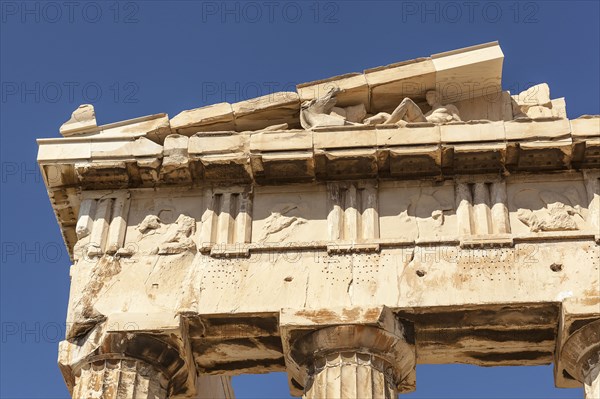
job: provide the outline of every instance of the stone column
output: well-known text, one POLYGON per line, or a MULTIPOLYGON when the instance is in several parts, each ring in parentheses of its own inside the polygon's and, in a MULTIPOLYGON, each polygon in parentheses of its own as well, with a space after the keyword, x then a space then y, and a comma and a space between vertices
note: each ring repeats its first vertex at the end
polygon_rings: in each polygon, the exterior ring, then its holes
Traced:
POLYGON ((168 381, 163 374, 154 367, 145 362, 133 359, 101 359, 83 364, 75 373, 75 384, 72 395, 73 398, 90 399, 94 398, 109 399, 166 399, 168 381))
POLYGON ((369 353, 353 352, 335 352, 330 354, 317 357, 309 370, 309 379, 303 397, 308 399, 369 398, 380 398, 391 399, 397 396, 396 386, 391 372, 392 366, 382 358, 369 353))
POLYGON ((589 323, 573 332, 566 341, 561 352, 562 361, 565 365, 565 369, 576 379, 584 385, 586 399, 596 399, 600 398, 600 319, 589 323))
POLYGON ((416 360, 412 327, 405 322, 398 320, 388 308, 373 308, 371 309, 347 309, 325 313, 315 319, 312 311, 302 311, 291 314, 282 313, 280 321, 287 324, 282 325, 286 362, 291 379, 292 393, 296 395, 302 394, 305 399, 395 398, 400 391, 407 392, 414 389, 414 369, 416 360), (302 324, 303 318, 308 324, 302 324))
POLYGON ((59 345, 59 365, 73 399, 163 399, 178 395, 189 397, 195 394, 196 372, 188 341, 186 323, 179 317, 173 317, 170 313, 160 314, 149 313, 137 315, 124 313, 108 315, 106 322, 99 323, 83 336, 63 341, 59 345), (129 324, 124 320, 130 320, 129 324))

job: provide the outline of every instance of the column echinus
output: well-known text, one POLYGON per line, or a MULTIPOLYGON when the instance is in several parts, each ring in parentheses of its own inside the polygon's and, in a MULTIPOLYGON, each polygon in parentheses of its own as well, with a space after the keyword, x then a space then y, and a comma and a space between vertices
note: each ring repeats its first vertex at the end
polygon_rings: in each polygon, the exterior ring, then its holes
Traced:
POLYGON ((413 326, 406 321, 398 319, 388 308, 355 308, 316 310, 282 310, 280 318, 285 358, 293 393, 308 399, 363 398, 395 398, 399 392, 407 392, 414 389, 415 381, 415 351, 413 326))
POLYGON ((193 366, 183 354, 185 350, 185 326, 178 317, 168 320, 156 320, 148 315, 141 315, 139 319, 126 323, 121 319, 110 318, 104 323, 100 323, 77 342, 62 341, 59 346, 59 365, 73 398, 82 399, 164 399, 179 395, 184 395, 195 391, 196 374, 193 366), (146 327, 155 322, 161 327, 146 327))
POLYGON ((583 384, 585 392, 585 399, 595 399, 600 398, 600 320, 596 320, 576 330, 566 341, 561 352, 561 360, 567 372, 578 381, 583 384))

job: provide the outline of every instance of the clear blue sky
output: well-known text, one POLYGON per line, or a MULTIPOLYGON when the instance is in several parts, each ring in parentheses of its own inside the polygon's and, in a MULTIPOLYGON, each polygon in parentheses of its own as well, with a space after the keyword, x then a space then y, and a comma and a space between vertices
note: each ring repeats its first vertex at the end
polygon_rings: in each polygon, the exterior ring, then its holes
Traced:
MULTIPOLYGON (((182 110, 222 101, 232 102, 291 87, 295 84, 499 39, 505 54, 503 86, 514 91, 539 82, 549 82, 552 98, 566 97, 569 117, 599 113, 599 3, 595 1, 477 1, 456 3, 409 1, 314 1, 290 2, 193 2, 189 1, 71 2, 1 1, 1 163, 2 167, 1 230, 1 320, 2 332, 0 398, 66 398, 68 394, 56 364, 58 343, 64 331, 69 282, 69 261, 47 196, 36 166, 36 138, 59 136, 58 129, 80 103, 94 103, 99 124, 162 112, 174 116, 182 110)), ((425 366, 417 367, 417 391, 408 398, 582 398, 582 391, 554 389, 552 367, 484 368, 457 365, 425 366)), ((239 398, 287 398, 289 394, 284 374, 236 377, 233 383, 239 398)))

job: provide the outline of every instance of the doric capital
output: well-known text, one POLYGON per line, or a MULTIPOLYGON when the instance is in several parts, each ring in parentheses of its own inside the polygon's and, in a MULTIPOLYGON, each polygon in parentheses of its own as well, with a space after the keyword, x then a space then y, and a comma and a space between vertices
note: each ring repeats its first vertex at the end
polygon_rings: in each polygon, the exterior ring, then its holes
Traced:
POLYGON ((299 395, 302 391, 307 392, 314 382, 315 376, 328 367, 336 367, 345 364, 357 367, 366 366, 374 372, 379 372, 387 385, 397 392, 408 392, 414 390, 415 382, 414 372, 416 361, 413 326, 399 319, 386 307, 379 308, 363 308, 291 311, 293 310, 281 310, 280 319, 284 353, 292 394, 299 395))
POLYGON ((102 398, 111 399, 115 398, 166 399, 169 381, 159 369, 140 360, 121 358, 100 358, 89 363, 85 363, 75 371, 75 384, 71 390, 72 398, 102 398))
POLYGON ((121 390, 128 392, 145 392, 150 388, 157 398, 183 394, 194 394, 196 373, 189 348, 185 323, 180 317, 167 317, 163 315, 150 315, 118 314, 109 316, 104 323, 99 324, 84 337, 61 342, 59 349, 59 365, 71 394, 91 395, 90 388, 102 397, 113 397, 109 394, 121 390))
POLYGON ((564 367, 569 374, 580 382, 587 385, 591 385, 591 379, 595 379, 593 371, 598 369, 600 365, 600 319, 589 323, 578 329, 569 336, 564 345, 561 352, 561 361, 564 367))

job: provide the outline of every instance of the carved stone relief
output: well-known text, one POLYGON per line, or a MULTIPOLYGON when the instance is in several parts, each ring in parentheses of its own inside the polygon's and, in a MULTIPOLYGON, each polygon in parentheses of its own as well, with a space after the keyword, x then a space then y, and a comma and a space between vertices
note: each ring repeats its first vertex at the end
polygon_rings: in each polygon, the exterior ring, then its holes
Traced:
POLYGON ((337 101, 335 96, 340 90, 336 88, 332 88, 322 97, 302 103, 301 108, 300 117, 301 125, 304 129, 308 130, 315 127, 324 126, 342 126, 346 124, 345 117, 340 115, 337 113, 332 111, 337 101))
POLYGON ((129 255, 148 255, 153 254, 168 255, 181 253, 195 250, 197 246, 197 233, 203 205, 201 191, 173 191, 167 190, 162 193, 155 194, 154 198, 148 197, 153 193, 144 190, 133 194, 127 236, 127 242, 124 249, 129 255))
POLYGON ((586 229, 585 219, 588 213, 583 201, 582 187, 578 187, 574 184, 557 182, 552 186, 545 184, 519 184, 512 190, 511 205, 511 210, 521 226, 525 226, 528 232, 574 231, 586 229))
POLYGON ((270 191, 265 188, 257 188, 255 194, 255 205, 253 209, 253 236, 252 243, 277 244, 284 242, 298 244, 328 240, 326 219, 327 215, 325 185, 314 186, 307 185, 305 186, 296 186, 294 192, 279 191, 270 191))
POLYGON ((280 240, 284 240, 288 238, 290 233, 298 226, 307 223, 307 219, 294 215, 299 209, 299 205, 291 203, 282 203, 272 211, 270 216, 266 219, 264 228, 261 232, 258 238, 258 242, 264 242, 270 237, 281 232, 280 240))
POLYGON ((188 250, 195 250, 196 246, 193 240, 193 235, 196 230, 196 223, 194 219, 181 213, 174 224, 169 225, 165 233, 162 238, 163 243, 159 245, 158 254, 173 254, 182 252, 188 250))
POLYGON ((369 125, 385 124, 389 125, 396 124, 401 126, 409 122, 423 122, 443 124, 455 121, 461 121, 458 108, 452 104, 442 104, 440 94, 433 90, 426 92, 426 100, 431 109, 426 113, 410 98, 404 98, 391 114, 384 112, 380 112, 374 115, 367 114, 365 105, 361 103, 343 108, 335 106, 336 102, 336 95, 340 90, 336 88, 332 88, 323 97, 304 102, 301 108, 300 117, 302 127, 307 130, 318 127, 331 126, 356 125, 364 124, 369 125))
POLYGON ((524 190, 519 194, 519 198, 517 201, 524 204, 531 200, 530 194, 534 200, 538 200, 542 202, 544 206, 540 209, 535 210, 520 208, 517 212, 517 216, 520 221, 529 227, 531 232, 548 231, 558 231, 575 230, 579 229, 577 219, 582 218, 580 205, 571 206, 573 196, 576 192, 569 190, 563 194, 550 191, 542 191, 524 190), (528 196, 528 200, 523 199, 528 196))
POLYGON ((174 223, 166 224, 162 223, 159 217, 155 215, 149 215, 138 225, 137 230, 142 234, 139 238, 140 241, 150 238, 156 241, 158 246, 150 252, 162 255, 176 254, 186 251, 193 251, 197 248, 193 238, 196 228, 196 221, 192 218, 181 213, 174 223))
POLYGON ((410 186, 400 185, 389 182, 381 185, 379 194, 381 206, 380 215, 381 237, 405 240, 432 239, 451 235, 456 222, 456 216, 454 212, 454 193, 451 185, 446 185, 438 187, 432 186, 410 186))
POLYGON ((454 104, 447 104, 443 105, 441 102, 441 97, 436 91, 432 90, 426 93, 426 100, 431 109, 430 111, 424 114, 420 107, 410 98, 404 98, 402 101, 391 114, 382 112, 375 115, 364 120, 364 123, 369 125, 378 124, 397 124, 402 122, 426 122, 440 124, 447 123, 453 121, 461 121, 458 109, 454 104))
POLYGON ((453 202, 443 190, 434 190, 431 194, 421 193, 414 195, 409 198, 409 204, 406 211, 401 214, 401 219, 409 219, 410 215, 414 215, 412 220, 417 229, 418 237, 438 236, 446 220, 446 214, 452 213, 453 207, 453 202))

